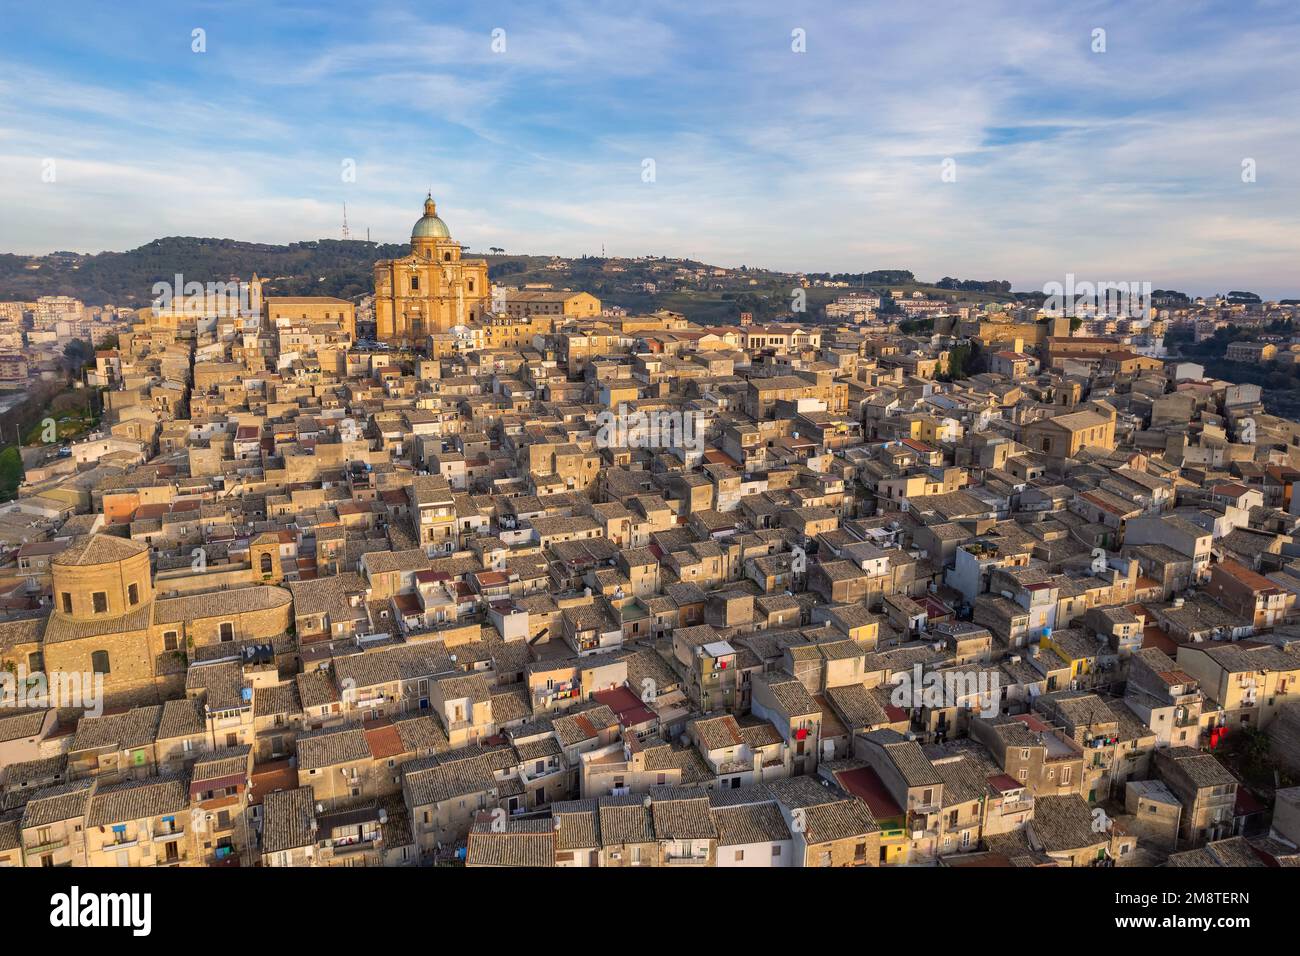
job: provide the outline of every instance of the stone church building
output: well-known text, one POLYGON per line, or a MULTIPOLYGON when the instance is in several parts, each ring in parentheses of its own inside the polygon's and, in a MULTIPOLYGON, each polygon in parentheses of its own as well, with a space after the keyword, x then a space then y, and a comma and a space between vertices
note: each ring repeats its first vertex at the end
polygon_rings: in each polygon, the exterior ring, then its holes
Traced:
POLYGON ((374 309, 377 338, 381 341, 406 345, 418 345, 427 335, 443 332, 481 318, 489 311, 491 293, 486 259, 461 259, 461 245, 453 239, 445 222, 437 216, 434 200, 429 196, 424 203, 424 214, 413 226, 410 254, 401 258, 377 261, 374 268, 374 309))

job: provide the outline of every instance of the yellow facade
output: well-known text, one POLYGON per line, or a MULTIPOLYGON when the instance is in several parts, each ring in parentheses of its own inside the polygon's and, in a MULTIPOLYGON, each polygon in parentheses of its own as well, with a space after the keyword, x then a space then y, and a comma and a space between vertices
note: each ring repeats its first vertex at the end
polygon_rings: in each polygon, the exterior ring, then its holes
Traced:
POLYGON ((355 305, 347 300, 324 296, 305 296, 295 297, 275 296, 264 299, 267 319, 272 327, 303 325, 335 325, 347 332, 349 336, 355 338, 355 305))
POLYGON ((410 254, 401 258, 376 262, 374 270, 376 336, 380 341, 417 344, 433 333, 441 333, 482 318, 490 310, 490 291, 486 259, 461 259, 461 245, 451 238, 445 223, 438 216, 431 196, 425 203, 425 213, 413 229, 410 254))
POLYGON ((581 318, 600 317, 602 307, 600 299, 586 292, 524 289, 526 290, 503 290, 501 297, 504 307, 498 311, 515 318, 526 318, 532 316, 565 316, 581 318))

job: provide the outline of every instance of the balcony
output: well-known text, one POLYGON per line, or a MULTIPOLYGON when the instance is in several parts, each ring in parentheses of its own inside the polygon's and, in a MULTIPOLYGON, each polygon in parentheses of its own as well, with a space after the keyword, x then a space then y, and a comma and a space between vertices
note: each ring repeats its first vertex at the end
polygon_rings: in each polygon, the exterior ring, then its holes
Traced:
POLYGON ((676 866, 708 866, 708 855, 681 855, 670 853, 665 855, 664 859, 665 865, 676 866))
POLYGON ((629 773, 633 767, 629 762, 619 759, 606 759, 597 758, 587 761, 588 772, 605 774, 612 773, 629 773))
POLYGON ((933 807, 928 810, 914 810, 908 814, 906 829, 913 834, 913 839, 919 839, 928 834, 933 835, 938 833, 940 817, 937 807, 933 807))
POLYGON ((568 767, 556 762, 555 764, 546 766, 539 771, 535 766, 520 766, 519 771, 520 779, 525 782, 535 781, 567 771, 568 767))
POLYGON ((67 839, 60 839, 24 848, 24 853, 29 856, 33 856, 66 848, 69 844, 67 839))
POLYGON ((347 856, 372 850, 378 852, 382 843, 382 838, 380 834, 376 834, 347 843, 334 843, 331 848, 334 857, 347 856))

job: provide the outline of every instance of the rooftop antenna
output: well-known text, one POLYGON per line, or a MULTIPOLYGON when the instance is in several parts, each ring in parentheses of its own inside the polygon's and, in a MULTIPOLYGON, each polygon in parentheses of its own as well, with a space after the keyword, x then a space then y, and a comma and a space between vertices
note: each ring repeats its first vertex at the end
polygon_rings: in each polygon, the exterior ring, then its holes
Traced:
POLYGON ((347 220, 346 203, 343 203, 342 239, 346 241, 351 238, 347 220))

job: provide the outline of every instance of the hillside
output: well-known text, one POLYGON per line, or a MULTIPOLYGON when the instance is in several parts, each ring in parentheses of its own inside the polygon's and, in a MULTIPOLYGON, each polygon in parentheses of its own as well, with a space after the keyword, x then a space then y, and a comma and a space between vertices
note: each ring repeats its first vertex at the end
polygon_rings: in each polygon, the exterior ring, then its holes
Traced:
MULTIPOLYGON (((407 245, 326 239, 282 245, 193 237, 167 237, 126 252, 107 252, 91 255, 63 251, 40 257, 0 254, 0 300, 32 300, 43 295, 71 295, 90 304, 138 307, 148 303, 155 282, 171 283, 178 272, 188 281, 223 281, 233 277, 247 278, 255 272, 269 280, 266 290, 269 295, 328 295, 356 300, 371 291, 373 262, 406 254, 407 245)), ((760 321, 790 316, 795 279, 789 274, 744 266, 725 269, 692 260, 649 258, 625 259, 495 254, 485 255, 471 248, 467 254, 488 259, 492 280, 515 286, 533 282, 589 291, 606 303, 638 314, 668 308, 703 324, 735 322, 744 310, 760 321)), ((922 283, 904 269, 849 276, 822 276, 851 282, 853 289, 920 291, 927 296, 970 302, 1005 301, 1011 293, 948 288, 922 283)), ((821 319, 823 306, 850 289, 813 285, 805 290, 807 320, 821 319)), ((1003 283, 966 283, 970 286, 1007 286, 1003 283)))
POLYGON ((33 299, 40 295, 67 294, 91 304, 136 307, 149 302, 154 282, 171 282, 178 272, 189 281, 222 281, 234 276, 246 278, 256 272, 273 280, 267 291, 277 294, 356 297, 370 290, 373 261, 402 254, 406 246, 373 244, 363 241, 321 240, 280 246, 223 239, 167 237, 126 252, 106 252, 93 255, 58 253, 40 257, 0 255, 0 300, 33 299))

